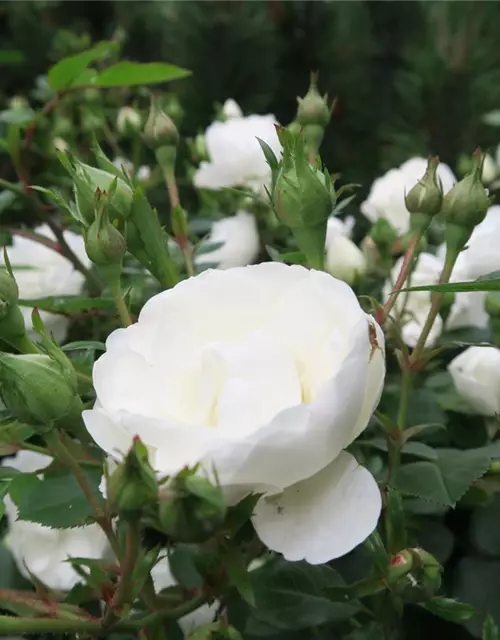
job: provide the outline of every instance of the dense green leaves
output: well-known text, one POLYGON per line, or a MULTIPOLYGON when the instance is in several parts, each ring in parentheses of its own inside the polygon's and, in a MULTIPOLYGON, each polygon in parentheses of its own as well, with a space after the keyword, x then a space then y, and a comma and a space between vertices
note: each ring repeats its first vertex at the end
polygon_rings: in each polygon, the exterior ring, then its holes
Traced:
POLYGON ((397 469, 392 481, 394 486, 403 493, 449 506, 454 506, 472 484, 486 472, 490 463, 490 457, 484 454, 473 451, 437 450, 438 459, 433 461, 421 461, 403 465, 397 469))

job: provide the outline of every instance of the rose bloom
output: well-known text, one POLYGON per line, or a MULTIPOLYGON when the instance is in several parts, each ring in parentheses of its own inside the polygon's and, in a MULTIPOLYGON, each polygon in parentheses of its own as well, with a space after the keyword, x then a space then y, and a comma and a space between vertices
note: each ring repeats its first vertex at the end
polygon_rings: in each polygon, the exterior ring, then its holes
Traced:
MULTIPOLYGON (((456 294, 445 324, 439 314, 435 319, 426 341, 426 347, 431 347, 436 343, 444 329, 453 330, 465 327, 472 327, 485 328, 488 324, 488 316, 484 308, 485 292, 461 292, 456 294)), ((401 336, 405 344, 413 348, 417 343, 431 307, 431 299, 432 295, 430 291, 412 291, 400 293, 397 298, 392 315, 399 318, 401 325, 401 336)), ((443 258, 423 252, 419 256, 410 278, 405 283, 405 287, 412 287, 437 284, 443 267, 444 253, 440 252, 443 258)), ((391 278, 385 283, 383 291, 384 301, 389 298, 402 266, 403 258, 399 258, 391 272, 391 278)), ((454 282, 470 280, 464 271, 462 261, 455 266, 450 280, 454 282)))
POLYGON ((240 266, 245 266, 254 262, 259 254, 260 242, 255 215, 244 211, 239 211, 236 215, 219 220, 213 223, 211 231, 206 240, 202 243, 200 248, 212 243, 223 243, 220 247, 206 253, 198 253, 195 257, 195 263, 199 268, 205 265, 225 269, 240 266))
POLYGON ((468 274, 468 279, 475 279, 498 270, 500 270, 500 253, 498 250, 498 244, 500 240, 500 206, 496 205, 489 208, 483 221, 475 227, 465 249, 460 254, 459 259, 463 265, 464 272, 468 274))
POLYGON ((281 154, 281 147, 276 130, 276 121, 273 115, 251 115, 246 117, 233 116, 225 121, 212 123, 205 132, 205 142, 210 161, 201 163, 194 176, 194 185, 198 188, 202 188, 215 190, 227 187, 247 187, 264 196, 264 186, 268 186, 271 180, 271 170, 259 143, 258 138, 267 143, 278 158, 281 154))
MULTIPOLYGON (((408 160, 398 168, 390 170, 373 182, 368 197, 361 205, 360 210, 374 224, 379 218, 385 218, 402 235, 410 229, 410 216, 405 204, 405 196, 424 175, 427 165, 427 159, 415 157, 408 160)), ((443 193, 447 193, 452 187, 456 181, 455 177, 447 165, 440 163, 438 167, 437 174, 441 181, 443 189, 443 193)))
POLYGON ((453 359, 448 368, 459 395, 468 403, 472 410, 484 416, 492 416, 500 414, 500 349, 493 347, 487 347, 471 346, 453 359))
MULTIPOLYGON (((83 275, 73 267, 70 261, 58 252, 44 245, 27 238, 15 235, 11 246, 6 247, 7 252, 19 290, 20 299, 31 300, 52 296, 79 295, 85 280, 83 275)), ((61 315, 40 310, 40 315, 48 331, 60 342, 64 341, 69 324, 69 319, 61 315)), ((70 231, 64 231, 64 237, 67 243, 74 253, 87 267, 91 264, 87 256, 83 239, 81 236, 70 231)), ((32 330, 31 315, 34 308, 20 306, 28 332, 31 337, 36 338, 37 334, 32 330)), ((33 229, 36 233, 52 241, 57 243, 55 236, 46 224, 33 229)))
POLYGON ((325 269, 333 276, 341 279, 352 285, 366 270, 366 260, 364 254, 350 238, 353 220, 348 220, 344 221, 332 216, 328 221, 325 248, 325 269))
POLYGON ((114 331, 107 340, 107 352, 95 362, 93 377, 97 398, 94 409, 82 413, 88 432, 105 452, 119 458, 127 452, 136 434, 148 447, 151 463, 161 476, 177 474, 182 468, 199 463, 207 475, 214 469, 230 505, 252 492, 262 494, 253 513, 253 524, 262 542, 290 559, 322 563, 351 551, 375 529, 382 504, 376 480, 344 449, 365 429, 381 395, 385 372, 383 333, 373 319, 363 312, 351 287, 325 273, 279 263, 267 263, 226 270, 209 270, 149 299, 134 326, 114 331))
MULTIPOLYGON (((94 524, 72 529, 52 529, 33 522, 18 520, 18 509, 10 497, 6 494, 4 501, 8 522, 7 534, 4 541, 11 552, 20 572, 26 579, 31 580, 30 573, 48 587, 52 589, 67 591, 82 579, 67 560, 72 557, 101 558, 109 551, 106 537, 98 525, 94 524)), ((21 451, 13 458, 9 457, 2 460, 2 465, 14 468, 21 472, 30 473, 44 469, 53 462, 51 457, 31 451, 21 451)))

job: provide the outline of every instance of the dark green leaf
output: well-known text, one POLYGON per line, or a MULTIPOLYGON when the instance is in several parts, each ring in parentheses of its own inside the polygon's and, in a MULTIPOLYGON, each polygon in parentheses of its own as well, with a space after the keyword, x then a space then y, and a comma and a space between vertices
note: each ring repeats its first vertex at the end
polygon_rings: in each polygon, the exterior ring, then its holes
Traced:
MULTIPOLYGON (((19 511, 19 519, 35 522, 53 528, 68 528, 82 526, 92 514, 92 510, 73 475, 66 471, 48 471, 41 477, 28 474, 19 474, 11 483, 9 492, 19 511)), ((96 500, 101 500, 98 489, 102 473, 100 468, 81 468, 93 488, 96 500)))
POLYGON ((259 143, 263 152, 267 162, 273 172, 278 168, 278 160, 274 152, 267 142, 257 137, 257 140, 259 143))
POLYGON ((452 282, 444 284, 428 285, 423 285, 401 289, 401 292, 412 291, 430 291, 458 293, 459 292, 482 291, 500 291, 500 278, 498 272, 494 272, 493 274, 489 274, 468 282, 452 282))
POLYGON ((237 590, 243 599, 253 608, 256 604, 255 595, 250 575, 248 571, 244 558, 241 552, 238 548, 232 548, 223 556, 222 563, 226 570, 231 583, 237 590))
POLYGON ((467 629, 476 637, 481 637, 483 624, 487 615, 491 616, 496 624, 500 624, 500 600, 498 596, 500 592, 500 561, 493 559, 470 556, 460 559, 455 575, 455 581, 453 589, 453 596, 460 600, 470 603, 475 609, 475 615, 464 623, 467 629))
POLYGON ((483 627, 482 634, 482 640, 500 640, 500 632, 498 627, 494 622, 492 617, 488 615, 485 620, 483 627))
POLYGON ((482 454, 478 454, 472 451, 436 450, 438 454, 438 460, 417 462, 404 465, 398 468, 393 477, 393 485, 403 493, 448 506, 454 506, 472 484, 486 472, 490 464, 490 458, 482 454))
POLYGON ((17 64, 23 62, 25 58, 24 52, 17 50, 0 50, 0 64, 17 64))
POLYGON ((178 544, 169 557, 169 563, 172 574, 178 583, 184 587, 190 589, 198 589, 203 587, 203 579, 195 565, 192 553, 188 545, 178 544))
POLYGON ((95 86, 106 87, 143 85, 154 84, 179 79, 190 75, 189 71, 170 64, 162 63, 138 63, 123 61, 109 67, 101 73, 93 83, 95 86))
POLYGON ((197 257, 198 256, 211 253, 219 249, 225 245, 225 242, 202 242, 196 249, 195 253, 197 257))
POLYGON ((114 311, 114 301, 109 298, 87 298, 79 296, 59 296, 55 297, 50 297, 32 300, 19 300, 18 304, 21 306, 36 307, 40 310, 63 313, 72 313, 96 309, 100 309, 110 311, 114 311))
POLYGON ((50 86, 57 91, 68 87, 85 71, 91 62, 102 59, 118 48, 117 42, 109 41, 104 41, 97 44, 87 51, 64 58, 54 65, 48 72, 47 79, 50 86))
POLYGON ((474 509, 471 522, 471 538, 478 550, 484 553, 496 556, 500 556, 500 533, 499 529, 500 517, 500 496, 496 496, 491 504, 474 509))
POLYGON ((106 347, 105 343, 97 341, 76 341, 62 346, 63 351, 89 350, 105 351, 106 347))
POLYGON ((432 598, 422 605, 425 609, 446 620, 454 622, 461 622, 469 619, 473 616, 475 611, 473 606, 450 598, 442 597, 436 597, 432 598))

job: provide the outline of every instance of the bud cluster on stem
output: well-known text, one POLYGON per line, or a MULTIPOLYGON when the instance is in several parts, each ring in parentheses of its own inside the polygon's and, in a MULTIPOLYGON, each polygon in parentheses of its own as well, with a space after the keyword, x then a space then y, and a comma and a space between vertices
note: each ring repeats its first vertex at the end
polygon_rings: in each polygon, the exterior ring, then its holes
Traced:
POLYGON ((302 130, 305 142, 306 152, 308 158, 310 162, 314 162, 319 150, 324 134, 324 132, 331 118, 332 106, 328 106, 328 95, 321 96, 317 87, 317 74, 312 72, 310 80, 310 85, 307 93, 303 98, 297 97, 298 107, 295 121, 292 126, 291 131, 295 127, 298 131, 302 130))

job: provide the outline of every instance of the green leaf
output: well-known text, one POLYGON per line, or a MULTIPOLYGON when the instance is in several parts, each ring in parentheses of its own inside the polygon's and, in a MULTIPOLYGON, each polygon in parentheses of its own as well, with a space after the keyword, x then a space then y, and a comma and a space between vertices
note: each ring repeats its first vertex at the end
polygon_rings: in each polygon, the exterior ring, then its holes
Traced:
POLYGON ((170 81, 189 76, 191 72, 171 64, 161 63, 138 63, 123 61, 111 66, 102 72, 93 83, 95 86, 104 87, 128 86, 153 84, 170 81))
POLYGON ((224 246, 225 242, 203 242, 196 248, 195 255, 198 256, 211 253, 215 251, 224 246))
POLYGON ((279 163, 277 158, 274 152, 268 143, 258 137, 257 136, 257 140, 260 145, 265 157, 267 163, 271 169, 273 173, 277 170, 279 163))
POLYGON ((188 545, 178 544, 169 556, 169 563, 172 574, 177 582, 184 587, 190 589, 199 589, 203 587, 203 579, 196 567, 194 562, 192 550, 188 545))
MULTIPOLYGON (((40 477, 29 474, 20 474, 13 479, 10 485, 9 492, 19 511, 19 519, 38 523, 53 528, 70 528, 84 525, 92 514, 92 510, 73 475, 65 470, 49 470, 40 477)), ((98 488, 102 473, 100 467, 88 468, 81 466, 82 470, 93 488, 96 500, 102 501, 98 488)))
POLYGON ((460 600, 470 603, 475 609, 475 615, 463 624, 475 637, 480 637, 486 616, 491 616, 496 624, 500 624, 500 600, 498 596, 500 589, 500 560, 475 556, 469 556, 461 558, 455 572, 455 579, 453 587, 453 596, 460 600))
POLYGON ((485 620, 483 627, 482 634, 482 640, 500 640, 500 632, 498 627, 495 623, 492 617, 488 615, 485 620))
POLYGON ((241 596, 250 606, 255 607, 256 603, 254 589, 251 580, 251 574, 249 573, 242 554, 238 548, 232 548, 222 557, 222 563, 226 570, 231 583, 237 590, 241 596))
POLYGON ((280 560, 251 573, 256 602, 253 618, 282 630, 297 630, 348 619, 359 611, 359 606, 354 603, 345 603, 333 602, 324 595, 327 589, 344 585, 342 579, 332 567, 310 565, 304 562, 287 562, 280 560))
POLYGON ((470 619, 474 614, 475 610, 473 606, 450 598, 442 597, 433 597, 424 604, 422 606, 429 611, 438 616, 446 620, 453 622, 461 622, 470 619))
POLYGON ((452 282, 444 284, 428 285, 423 285, 401 289, 401 292, 412 291, 432 291, 448 293, 452 293, 478 291, 500 291, 500 279, 498 271, 493 273, 483 276, 473 281, 465 282, 452 282))
POLYGON ((276 249, 269 245, 266 245, 265 248, 272 261, 277 262, 284 262, 280 254, 276 249))
POLYGON ((90 63, 104 58, 113 52, 117 50, 118 46, 116 42, 110 41, 102 41, 87 51, 67 57, 61 60, 49 69, 47 77, 48 83, 54 90, 60 90, 68 87, 86 70, 90 63))
POLYGON ((36 307, 41 310, 58 313, 72 313, 96 309, 100 309, 110 311, 114 311, 114 303, 112 299, 104 298, 87 298, 79 296, 56 296, 30 300, 18 300, 19 306, 36 307))
POLYGON ((72 351, 89 350, 93 350, 106 351, 106 347, 105 343, 97 341, 74 341, 76 342, 69 343, 61 347, 63 351, 72 351))
POLYGON ((500 537, 498 527, 500 520, 500 496, 497 495, 489 505, 474 509, 471 521, 471 537, 474 544, 478 550, 484 553, 495 556, 500 556, 500 537))
POLYGON ((21 125, 25 125, 31 123, 35 119, 36 115, 35 111, 27 106, 26 108, 12 109, 8 109, 0 112, 0 122, 3 122, 7 124, 21 125))
POLYGON ((25 59, 25 55, 22 51, 16 50, 0 50, 0 64, 15 64, 22 63, 25 59))
POLYGON ((470 451, 446 450, 436 450, 439 459, 435 461, 424 461, 407 464, 398 468, 394 474, 392 484, 403 493, 448 506, 453 507, 464 494, 470 486, 486 472, 490 464, 490 457, 470 451))

